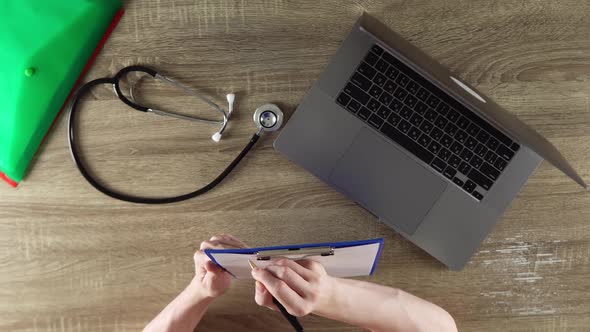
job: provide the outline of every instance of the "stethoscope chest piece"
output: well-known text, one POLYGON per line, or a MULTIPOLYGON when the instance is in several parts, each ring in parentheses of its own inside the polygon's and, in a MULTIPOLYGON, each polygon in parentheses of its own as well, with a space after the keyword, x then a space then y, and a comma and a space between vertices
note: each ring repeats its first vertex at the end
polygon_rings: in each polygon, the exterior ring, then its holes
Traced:
POLYGON ((253 120, 256 126, 260 132, 270 132, 278 130, 281 126, 283 121, 283 113, 277 105, 273 104, 266 104, 257 108, 253 116, 253 120))

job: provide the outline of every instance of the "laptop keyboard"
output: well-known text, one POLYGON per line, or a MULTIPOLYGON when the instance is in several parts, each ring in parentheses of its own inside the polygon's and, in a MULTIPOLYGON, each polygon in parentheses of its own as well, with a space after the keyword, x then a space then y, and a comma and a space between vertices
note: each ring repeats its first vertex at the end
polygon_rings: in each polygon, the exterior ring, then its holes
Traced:
POLYGON ((369 51, 337 98, 336 102, 396 143, 404 148, 478 200, 482 200, 484 196, 501 174, 521 146, 434 85, 418 73, 401 62, 378 45, 374 45, 369 51))

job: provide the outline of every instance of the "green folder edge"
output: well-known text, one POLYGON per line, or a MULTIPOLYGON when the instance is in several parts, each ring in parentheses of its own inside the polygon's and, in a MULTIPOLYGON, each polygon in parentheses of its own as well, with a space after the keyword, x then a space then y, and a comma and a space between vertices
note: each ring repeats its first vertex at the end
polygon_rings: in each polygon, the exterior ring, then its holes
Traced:
MULTIPOLYGON (((44 111, 45 115, 38 123, 36 123, 31 135, 23 137, 18 135, 27 132, 25 131, 19 133, 17 128, 12 128, 11 142, 0 142, 0 144, 7 144, 19 158, 0 158, 0 178, 12 187, 16 188, 24 176, 31 160, 45 140, 49 132, 55 124, 59 116, 68 103, 80 82, 85 75, 100 52, 122 17, 124 13, 122 6, 119 0, 115 0, 111 2, 111 8, 105 10, 110 13, 115 13, 103 18, 105 22, 99 22, 95 22, 96 26, 104 27, 104 23, 109 22, 102 37, 97 41, 88 40, 97 45, 89 56, 86 54, 80 56, 88 58, 88 60, 81 70, 73 70, 62 84, 73 81, 77 77, 67 97, 64 99, 64 92, 59 100, 64 100, 60 107, 49 107, 44 111)), ((30 70, 26 68, 24 75, 31 74, 30 70)), ((56 90, 59 90, 60 86, 56 86, 56 90)), ((56 91, 56 98, 60 97, 56 91)), ((15 108, 14 112, 27 110, 16 110, 15 108)))

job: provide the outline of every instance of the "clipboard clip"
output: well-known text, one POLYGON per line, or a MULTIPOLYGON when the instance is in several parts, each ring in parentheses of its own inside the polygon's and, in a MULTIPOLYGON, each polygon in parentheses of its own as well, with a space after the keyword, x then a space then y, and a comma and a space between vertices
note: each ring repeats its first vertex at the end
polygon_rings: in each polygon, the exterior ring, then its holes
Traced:
POLYGON ((270 260, 274 258, 278 258, 299 259, 304 259, 311 256, 334 256, 334 247, 313 247, 311 248, 302 248, 284 249, 268 250, 260 251, 256 253, 256 260, 270 260))

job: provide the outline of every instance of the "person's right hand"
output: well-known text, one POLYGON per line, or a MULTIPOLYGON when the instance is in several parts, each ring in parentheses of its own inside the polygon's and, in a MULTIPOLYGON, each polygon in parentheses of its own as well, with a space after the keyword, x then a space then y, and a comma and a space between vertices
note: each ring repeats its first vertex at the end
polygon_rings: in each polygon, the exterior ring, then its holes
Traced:
POLYGON ((258 267, 252 271, 252 275, 256 281, 256 285, 255 300, 258 305, 264 306, 274 310, 278 310, 271 300, 273 296, 283 305, 290 314, 300 317, 315 311, 327 305, 332 295, 333 283, 333 278, 328 276, 323 266, 316 262, 308 260, 296 261, 285 259, 281 259, 263 269, 258 267))

